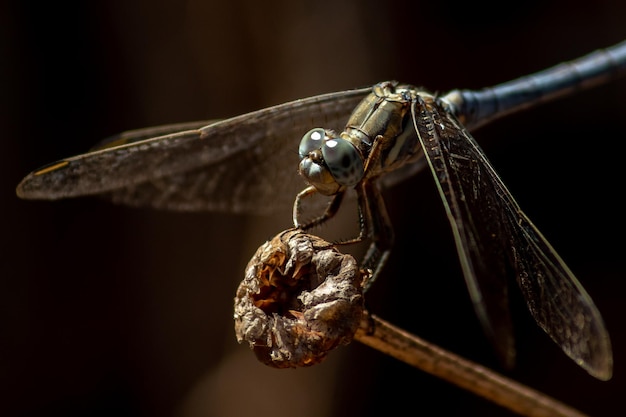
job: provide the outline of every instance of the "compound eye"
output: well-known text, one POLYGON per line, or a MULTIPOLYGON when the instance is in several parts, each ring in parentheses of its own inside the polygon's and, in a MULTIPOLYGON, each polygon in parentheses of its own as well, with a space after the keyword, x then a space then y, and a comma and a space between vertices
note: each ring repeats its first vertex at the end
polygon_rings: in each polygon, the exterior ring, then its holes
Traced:
POLYGON ((333 138, 325 141, 322 147, 322 155, 325 163, 334 178, 340 185, 349 186, 357 184, 363 176, 364 172, 363 160, 360 153, 352 143, 342 138, 333 138))
POLYGON ((307 156, 311 151, 317 150, 321 148, 325 137, 325 132, 323 128, 314 128, 306 133, 302 138, 299 147, 299 155, 301 159, 307 156))

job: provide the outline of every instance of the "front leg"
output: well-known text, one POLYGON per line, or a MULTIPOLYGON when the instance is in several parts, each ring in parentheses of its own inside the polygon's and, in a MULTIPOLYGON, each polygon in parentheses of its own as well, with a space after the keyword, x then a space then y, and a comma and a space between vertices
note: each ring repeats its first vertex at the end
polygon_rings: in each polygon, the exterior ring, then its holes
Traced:
POLYGON ((296 195, 293 207, 292 217, 293 223, 295 228, 299 228, 303 230, 308 230, 323 223, 333 217, 337 212, 341 204, 345 192, 340 192, 334 195, 323 214, 305 223, 300 223, 299 218, 302 210, 301 205, 304 198, 309 197, 317 193, 317 189, 313 186, 309 186, 296 195))

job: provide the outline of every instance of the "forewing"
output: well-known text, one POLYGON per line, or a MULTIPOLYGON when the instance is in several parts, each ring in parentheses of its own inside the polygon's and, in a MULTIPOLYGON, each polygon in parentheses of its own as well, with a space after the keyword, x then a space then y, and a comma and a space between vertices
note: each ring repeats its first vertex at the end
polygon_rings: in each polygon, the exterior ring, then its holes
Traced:
POLYGON ((305 185, 297 173, 298 159, 297 148, 302 135, 312 127, 323 127, 341 131, 353 109, 372 89, 364 88, 301 99, 199 127, 196 123, 184 124, 189 130, 173 133, 168 126, 131 131, 105 141, 94 151, 59 161, 30 174, 18 185, 17 192, 20 197, 36 199, 56 199, 86 195, 105 194, 117 202, 131 205, 180 210, 214 210, 268 212, 277 208, 291 205, 295 196, 305 185), (144 139, 150 132, 167 133, 161 136, 144 139))
POLYGON ((106 138, 91 148, 90 151, 95 151, 119 146, 167 135, 173 134, 184 131, 200 129, 207 126, 222 120, 205 120, 203 121, 186 122, 150 127, 126 131, 110 137, 106 138))
POLYGON ((609 379, 612 371, 612 354, 608 333, 598 310, 583 287, 547 241, 521 210, 474 139, 452 114, 435 104, 430 110, 424 106, 419 114, 415 105, 414 117, 427 158, 444 203, 452 228, 466 281, 477 313, 487 333, 496 343, 497 349, 506 361, 514 359, 514 348, 506 295, 507 276, 514 275, 525 298, 531 314, 542 329, 577 363, 598 379, 609 379))

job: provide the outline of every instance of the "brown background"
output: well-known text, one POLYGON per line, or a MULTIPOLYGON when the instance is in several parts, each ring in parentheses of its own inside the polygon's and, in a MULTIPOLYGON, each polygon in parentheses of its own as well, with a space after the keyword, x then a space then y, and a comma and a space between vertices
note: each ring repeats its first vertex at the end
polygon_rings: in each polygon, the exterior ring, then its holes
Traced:
MULTIPOLYGON (((626 7, 615 2, 532 1, 485 6, 475 2, 368 1, 265 2, 236 0, 218 2, 164 1, 14 2, 0 6, 0 32, 2 92, 1 126, 0 227, 0 414, 4 416, 208 416, 441 415, 510 415, 496 406, 356 343, 335 352, 325 364, 310 369, 278 371, 259 365, 246 347, 236 345, 232 328, 232 298, 246 262, 259 244, 289 224, 289 212, 266 218, 207 213, 183 214, 117 207, 91 198, 51 203, 18 201, 13 188, 26 173, 45 163, 83 151, 102 138, 123 130, 167 123, 232 116, 296 98, 372 84, 385 79, 397 79, 438 91, 489 86, 626 39, 626 7)), ((623 143, 626 139, 626 80, 505 119, 475 134, 520 205, 556 247, 599 305, 614 341, 615 377, 609 382, 596 381, 566 358, 532 322, 516 292, 514 308, 520 362, 510 376, 594 415, 610 415, 622 407, 626 387, 623 324, 626 297, 624 277, 623 143)), ((386 194, 399 241, 384 275, 368 295, 371 308, 383 317, 457 353, 496 368, 497 363, 473 315, 445 216, 431 178, 425 173, 386 194)))

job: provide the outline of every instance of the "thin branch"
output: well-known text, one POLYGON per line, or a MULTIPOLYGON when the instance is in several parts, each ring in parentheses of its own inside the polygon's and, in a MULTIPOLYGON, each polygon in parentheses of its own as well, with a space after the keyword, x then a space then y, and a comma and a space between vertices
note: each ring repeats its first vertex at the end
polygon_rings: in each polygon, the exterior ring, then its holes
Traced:
POLYGON ((542 393, 503 376, 487 368, 456 355, 405 331, 387 322, 372 314, 366 311, 354 338, 364 344, 482 397, 521 415, 531 417, 585 417, 582 413, 542 393))

